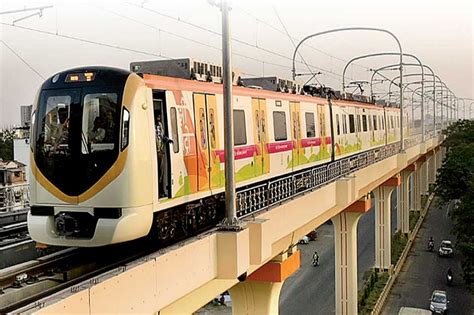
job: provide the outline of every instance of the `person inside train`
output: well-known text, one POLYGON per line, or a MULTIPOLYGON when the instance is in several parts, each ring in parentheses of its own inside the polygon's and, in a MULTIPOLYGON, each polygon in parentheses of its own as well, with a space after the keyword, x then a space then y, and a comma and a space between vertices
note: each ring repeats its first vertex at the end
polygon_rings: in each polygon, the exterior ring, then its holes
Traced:
POLYGON ((115 128, 115 123, 112 111, 110 110, 109 109, 106 113, 105 123, 104 125, 105 129, 105 133, 104 142, 107 143, 112 143, 114 142, 114 138, 115 132, 114 134, 115 128))
POLYGON ((58 119, 59 123, 50 125, 50 130, 51 128, 50 135, 48 140, 53 146, 54 150, 58 149, 59 145, 68 143, 69 133, 69 123, 68 112, 67 108, 60 108, 57 113, 58 115, 58 119))
POLYGON ((94 124, 92 129, 89 132, 89 141, 92 143, 100 143, 104 140, 105 136, 106 133, 104 128, 103 127, 103 123, 102 119, 98 116, 94 119, 94 124))

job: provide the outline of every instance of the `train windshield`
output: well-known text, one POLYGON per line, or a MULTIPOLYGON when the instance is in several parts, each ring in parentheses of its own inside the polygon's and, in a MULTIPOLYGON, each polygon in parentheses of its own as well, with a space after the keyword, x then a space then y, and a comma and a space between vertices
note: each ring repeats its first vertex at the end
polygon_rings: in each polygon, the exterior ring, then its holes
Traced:
POLYGON ((34 151, 36 164, 42 173, 49 181, 66 194, 76 196, 84 192, 100 179, 115 161, 118 155, 121 93, 119 93, 120 89, 88 88, 80 88, 76 89, 65 89, 45 90, 41 92, 36 114, 36 123, 34 151))

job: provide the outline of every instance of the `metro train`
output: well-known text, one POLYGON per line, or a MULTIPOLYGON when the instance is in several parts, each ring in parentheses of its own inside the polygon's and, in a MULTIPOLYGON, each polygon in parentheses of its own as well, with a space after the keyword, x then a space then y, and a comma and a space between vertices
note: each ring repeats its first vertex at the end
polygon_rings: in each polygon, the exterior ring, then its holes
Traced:
MULTIPOLYGON (((28 226, 31 237, 38 242, 53 245, 88 247, 123 242, 147 236, 166 242, 208 224, 216 224, 224 214, 223 202, 224 182, 224 137, 222 84, 149 74, 140 75, 124 70, 105 67, 83 67, 60 72, 43 83, 34 102, 31 132, 31 209, 28 215, 28 226)), ((233 99, 235 159, 235 175, 237 187, 247 187, 293 172, 323 164, 371 149, 399 141, 400 113, 398 109, 354 101, 321 98, 313 96, 234 86, 233 99)))

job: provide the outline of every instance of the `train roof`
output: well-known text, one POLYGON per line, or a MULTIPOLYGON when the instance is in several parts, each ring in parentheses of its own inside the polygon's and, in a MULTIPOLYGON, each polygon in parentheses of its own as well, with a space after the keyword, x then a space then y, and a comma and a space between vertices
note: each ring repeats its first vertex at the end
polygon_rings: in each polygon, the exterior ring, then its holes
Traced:
MULTIPOLYGON (((223 93, 223 85, 214 83, 170 77, 148 74, 143 75, 147 87, 168 90, 185 90, 208 93, 223 93)), ((325 98, 314 96, 304 95, 257 89, 247 87, 233 86, 233 95, 268 98, 280 100, 297 101, 323 104, 327 102, 325 98)), ((379 109, 383 109, 383 107, 378 105, 361 102, 345 100, 333 100, 333 103, 340 106, 359 106, 367 108, 379 109)), ((395 107, 391 109, 398 111, 395 107)))
POLYGON ((127 70, 117 68, 100 66, 90 66, 86 67, 78 67, 59 72, 47 79, 43 84, 41 88, 44 89, 53 89, 76 88, 84 87, 84 83, 87 82, 87 86, 95 87, 100 86, 123 86, 131 72, 127 70))

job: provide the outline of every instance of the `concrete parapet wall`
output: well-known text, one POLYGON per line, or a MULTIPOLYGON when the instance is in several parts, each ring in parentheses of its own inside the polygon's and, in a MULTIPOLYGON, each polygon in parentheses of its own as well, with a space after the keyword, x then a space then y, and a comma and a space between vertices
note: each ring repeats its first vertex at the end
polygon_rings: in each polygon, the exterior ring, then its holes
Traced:
POLYGON ((91 314, 132 312, 137 313, 191 313, 237 283, 237 277, 246 272, 250 274, 279 254, 288 250, 310 231, 336 215, 356 201, 365 196, 404 169, 424 154, 438 145, 440 139, 435 138, 409 148, 405 152, 373 164, 352 174, 273 208, 260 214, 254 219, 245 219, 246 228, 239 232, 210 232, 134 262, 123 268, 109 272, 90 281, 86 281, 72 290, 66 290, 43 299, 41 306, 27 308, 29 313, 62 313, 74 311, 91 314))

